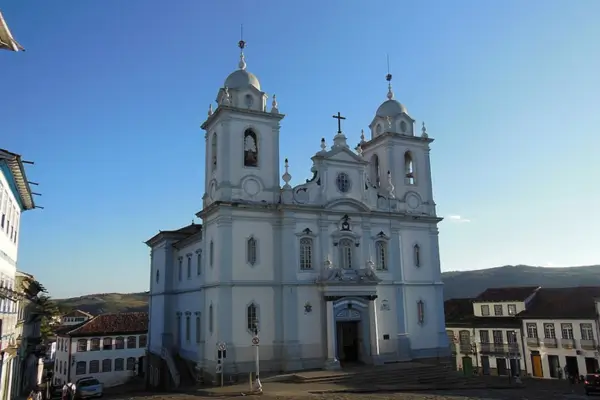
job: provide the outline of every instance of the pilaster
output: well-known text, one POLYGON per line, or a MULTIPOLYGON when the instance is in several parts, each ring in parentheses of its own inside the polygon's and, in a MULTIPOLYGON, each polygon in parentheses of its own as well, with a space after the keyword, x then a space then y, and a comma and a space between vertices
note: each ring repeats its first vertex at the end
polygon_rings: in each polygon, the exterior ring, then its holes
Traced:
POLYGON ((393 280, 397 282, 404 282, 404 267, 402 257, 402 239, 400 235, 400 231, 399 227, 392 226, 390 234, 390 244, 389 249, 390 253, 389 255, 391 262, 391 266, 392 270, 393 280))
POLYGON ((375 257, 373 257, 374 253, 374 245, 373 240, 371 240, 372 235, 371 234, 371 227, 370 223, 365 221, 361 226, 362 230, 363 237, 366 241, 362 247, 363 258, 362 262, 359 262, 360 268, 363 268, 366 262, 369 260, 375 261, 375 257))
POLYGON ((279 305, 283 323, 282 332, 278 330, 277 325, 281 331, 281 324, 276 324, 275 332, 283 335, 282 349, 283 351, 283 369, 287 371, 302 370, 301 357, 301 348, 298 333, 298 315, 299 311, 298 300, 298 286, 290 283, 297 281, 297 237, 294 231, 296 227, 294 216, 293 214, 285 214, 283 220, 281 236, 282 238, 282 248, 287 250, 282 252, 283 280, 285 283, 281 289, 281 299, 279 305))
MULTIPOLYGON (((233 341, 233 320, 234 312, 232 302, 233 298, 232 287, 229 285, 222 285, 218 287, 218 304, 213 303, 214 311, 214 316, 216 323, 216 328, 217 341, 225 342, 227 346, 227 358, 235 361, 235 347, 233 341)), ((217 218, 217 245, 215 250, 219 252, 218 263, 217 267, 218 271, 219 281, 223 283, 231 282, 233 278, 232 270, 233 268, 233 253, 226 248, 233 242, 232 220, 231 215, 222 215, 217 218)), ((226 373, 232 373, 237 368, 234 362, 229 362, 225 364, 226 373)), ((219 212, 224 213, 225 209, 223 209, 219 212)))
MULTIPOLYGON (((331 223, 325 219, 321 219, 318 224, 319 230, 319 258, 316 262, 317 267, 320 269, 323 263, 329 254, 330 250, 330 241, 328 229, 331 223)), ((331 254, 332 259, 334 254, 331 254)))
POLYGON ((329 370, 336 370, 341 368, 339 361, 336 354, 337 350, 335 324, 333 300, 326 301, 326 318, 327 344, 327 359, 325 368, 329 370))
POLYGON ((380 354, 378 325, 377 314, 376 299, 369 301, 369 313, 370 335, 370 346, 372 362, 374 364, 381 364, 380 354))

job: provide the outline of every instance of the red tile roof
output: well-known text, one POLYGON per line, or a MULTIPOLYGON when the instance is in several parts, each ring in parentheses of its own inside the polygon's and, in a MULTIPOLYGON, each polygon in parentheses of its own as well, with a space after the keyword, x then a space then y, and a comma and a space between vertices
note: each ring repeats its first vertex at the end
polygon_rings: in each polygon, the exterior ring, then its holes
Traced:
POLYGON ((540 288, 539 286, 529 286, 525 287, 518 287, 496 288, 489 288, 477 296, 473 301, 476 302, 496 302, 519 301, 524 301, 540 288))
POLYGON ((147 332, 149 319, 147 312, 128 312, 122 313, 101 314, 81 324, 74 327, 67 331, 61 329, 60 334, 75 337, 126 334, 141 334, 147 332))
POLYGON ((479 317, 474 315, 473 303, 474 299, 470 298, 462 298, 458 299, 451 299, 444 302, 444 307, 446 326, 451 327, 480 328, 507 328, 514 329, 519 328, 521 323, 519 319, 515 317, 479 317))
POLYGON ((549 318, 558 319, 595 319, 597 315, 595 305, 595 299, 600 297, 600 287, 576 287, 572 288, 543 288, 538 291, 527 309, 518 314, 518 317, 530 319, 545 319, 549 318))

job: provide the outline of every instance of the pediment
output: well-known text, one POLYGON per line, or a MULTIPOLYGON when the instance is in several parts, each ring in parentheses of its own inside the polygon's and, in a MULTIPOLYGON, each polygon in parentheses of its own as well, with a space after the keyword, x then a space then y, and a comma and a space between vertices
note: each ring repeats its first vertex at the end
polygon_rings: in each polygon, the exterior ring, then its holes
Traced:
POLYGON ((370 208, 365 204, 357 200, 350 198, 341 198, 333 200, 326 204, 324 208, 326 209, 340 211, 359 212, 370 211, 370 208))
POLYGON ((346 162, 365 164, 369 164, 363 158, 355 153, 347 147, 339 146, 340 147, 335 147, 330 150, 326 152, 319 153, 314 157, 321 157, 324 159, 333 161, 346 162))

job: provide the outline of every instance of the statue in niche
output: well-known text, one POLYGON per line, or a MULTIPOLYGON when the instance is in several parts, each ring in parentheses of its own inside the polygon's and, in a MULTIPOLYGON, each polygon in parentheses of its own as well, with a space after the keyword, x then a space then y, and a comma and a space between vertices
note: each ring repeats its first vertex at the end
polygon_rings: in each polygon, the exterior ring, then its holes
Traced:
POLYGON ((244 166, 251 167, 257 167, 258 163, 258 153, 256 133, 249 129, 244 132, 244 166))

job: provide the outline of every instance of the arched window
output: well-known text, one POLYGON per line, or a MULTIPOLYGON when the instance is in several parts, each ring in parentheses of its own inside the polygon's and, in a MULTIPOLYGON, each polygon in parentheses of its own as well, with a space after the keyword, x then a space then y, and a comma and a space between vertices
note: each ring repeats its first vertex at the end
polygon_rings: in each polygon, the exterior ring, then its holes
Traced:
POLYGON ((156 283, 159 283, 160 276, 160 272, 157 268, 156 273, 156 283))
POLYGON ((139 338, 139 348, 143 348, 147 347, 147 335, 140 335, 139 338))
POLYGON ((256 133, 252 129, 247 129, 244 133, 244 166, 249 167, 258 167, 258 141, 256 133))
POLYGON ((90 347, 90 351, 99 351, 100 349, 100 339, 98 338, 92 338, 91 340, 90 347))
POLYGON ((87 366, 85 361, 78 361, 76 364, 76 375, 84 375, 87 373, 86 368, 87 366))
POLYGON ((247 308, 247 328, 251 333, 255 334, 257 329, 258 329, 258 311, 257 306, 253 303, 251 303, 247 308))
POLYGON ((213 306, 212 303, 209 307, 209 331, 212 335, 213 331, 213 316, 214 318, 213 311, 213 306))
POLYGON ((387 249, 387 242, 382 240, 378 240, 375 244, 376 258, 376 269, 386 271, 388 270, 387 249))
POLYGON ((312 270, 313 268, 312 264, 313 246, 313 238, 301 238, 300 241, 300 270, 312 270))
POLYGON ((217 166, 217 158, 218 146, 217 137, 216 133, 213 133, 211 143, 211 148, 212 166, 212 170, 215 171, 217 166))
POLYGON ((112 370, 112 359, 104 359, 102 362, 102 372, 111 372, 112 370))
POLYGON ((112 338, 108 337, 103 339, 103 350, 112 350, 112 338))
POLYGON ((100 365, 99 360, 91 360, 89 363, 89 372, 90 374, 99 373, 100 371, 100 365))
POLYGON ((407 125, 405 121, 401 121, 400 125, 400 129, 402 133, 406 133, 407 129, 407 125))
POLYGON ((211 239, 209 246, 209 263, 210 267, 213 267, 214 255, 214 243, 211 239))
POLYGON ((340 240, 339 244, 340 258, 339 256, 340 264, 341 268, 346 269, 352 269, 353 255, 353 248, 354 242, 350 239, 345 238, 340 240))
POLYGON ((255 238, 251 237, 247 240, 247 261, 250 265, 254 266, 257 262, 257 241, 255 238))
POLYGON ((410 152, 408 150, 404 155, 404 159, 405 179, 405 184, 410 185, 414 185, 416 181, 415 178, 414 163, 413 158, 410 152))
POLYGON ((419 267, 421 266, 421 262, 420 247, 418 244, 415 244, 413 248, 414 265, 417 267, 419 267))
POLYGON ((115 349, 124 349, 125 345, 124 338, 122 337, 117 337, 115 340, 115 349))
POLYGON ((127 347, 128 349, 132 348, 136 348, 137 346, 137 338, 134 336, 128 336, 127 339, 127 347))
POLYGON ((77 342, 77 351, 79 352, 83 352, 87 351, 87 339, 79 339, 77 342))
POLYGON ((379 157, 375 154, 374 154, 371 159, 371 163, 370 164, 371 168, 371 172, 370 176, 371 182, 375 187, 379 187, 380 185, 380 168, 379 157))
POLYGON ((117 358, 116 360, 115 358, 115 362, 114 369, 116 371, 123 371, 124 369, 124 359, 122 358, 117 358))
POLYGON ((127 360, 127 370, 128 370, 132 371, 136 369, 135 368, 136 361, 134 357, 128 357, 127 360))

